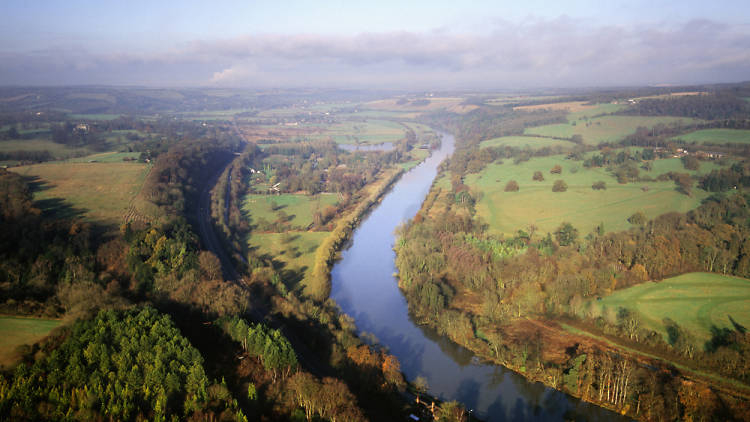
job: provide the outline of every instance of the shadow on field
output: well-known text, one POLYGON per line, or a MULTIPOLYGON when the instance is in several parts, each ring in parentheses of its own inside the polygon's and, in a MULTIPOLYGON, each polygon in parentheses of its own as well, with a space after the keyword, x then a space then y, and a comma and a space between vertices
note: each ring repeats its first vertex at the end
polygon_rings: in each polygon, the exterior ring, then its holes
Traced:
POLYGON ((57 218, 70 219, 84 215, 86 211, 85 209, 74 208, 62 198, 49 198, 41 200, 35 202, 35 205, 42 211, 45 216, 52 218, 57 218))
MULTIPOLYGON (((81 216, 88 210, 76 208, 66 202, 64 198, 47 198, 34 201, 36 207, 40 209, 47 218, 58 218, 69 219, 81 216)), ((24 178, 32 193, 42 192, 51 189, 54 185, 36 176, 26 176, 24 178)))
POLYGON ((23 179, 28 185, 32 193, 39 192, 50 189, 54 186, 50 183, 42 179, 37 176, 24 176, 23 179))
POLYGON ((735 330, 741 334, 745 334, 747 332, 747 328, 739 323, 733 319, 731 315, 727 315, 732 325, 734 326, 735 330))

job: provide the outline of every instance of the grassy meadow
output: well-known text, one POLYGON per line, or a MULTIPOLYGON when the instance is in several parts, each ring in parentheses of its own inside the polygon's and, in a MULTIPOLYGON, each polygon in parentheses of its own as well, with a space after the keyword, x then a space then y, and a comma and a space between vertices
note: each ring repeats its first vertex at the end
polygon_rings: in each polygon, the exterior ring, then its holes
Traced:
POLYGON ((596 145, 605 142, 612 142, 620 140, 630 134, 634 133, 638 127, 652 127, 658 124, 669 124, 680 122, 686 124, 698 121, 694 119, 667 117, 660 117, 608 115, 584 120, 574 120, 564 123, 545 125, 525 129, 524 134, 548 137, 570 138, 574 135, 581 135, 584 143, 596 145))
POLYGON ((680 158, 669 158, 665 159, 651 161, 653 166, 651 172, 642 172, 642 174, 646 174, 654 176, 672 171, 672 172, 687 173, 691 175, 705 174, 710 172, 712 170, 722 168, 714 161, 700 161, 700 165, 698 170, 691 170, 685 169, 680 158))
POLYGON ((4 316, 0 316, 0 338, 3 338, 3 342, 0 342, 0 367, 7 367, 13 365, 20 357, 17 352, 17 348, 22 345, 30 345, 40 340, 49 334, 52 330, 60 325, 61 321, 57 320, 4 316))
POLYGON ((66 214, 70 212, 76 213, 80 212, 88 218, 111 224, 119 224, 135 197, 139 193, 150 167, 145 164, 133 162, 124 162, 105 163, 66 163, 52 162, 12 168, 11 170, 23 176, 31 178, 37 189, 33 197, 42 208, 48 211, 66 214))
POLYGON ((141 153, 137 152, 106 152, 102 153, 93 154, 82 157, 73 158, 66 161, 73 163, 86 163, 90 162, 105 163, 122 163, 125 159, 130 160, 137 160, 140 156, 141 153))
POLYGON ((569 113, 567 117, 570 122, 595 116, 605 114, 610 114, 627 107, 623 105, 608 103, 590 104, 584 101, 572 101, 570 102, 564 102, 514 107, 514 110, 532 111, 543 110, 567 110, 569 113))
POLYGON ((744 327, 750 327, 750 280, 710 273, 690 273, 653 283, 645 283, 615 292, 597 301, 592 301, 590 305, 594 307, 617 309, 621 307, 639 312, 642 326, 661 333, 667 339, 664 318, 669 318, 693 335, 697 346, 702 346, 710 337, 711 326, 734 328, 729 317, 744 327))
POLYGON ((330 233, 325 231, 318 232, 306 231, 298 232, 276 233, 252 233, 248 239, 248 244, 251 249, 255 249, 261 255, 265 254, 273 258, 277 266, 281 268, 280 273, 285 285, 290 289, 303 288, 305 275, 311 271, 314 265, 315 253, 318 247, 330 233))
POLYGON ((363 143, 366 144, 378 144, 386 142, 395 142, 405 137, 405 128, 399 124, 394 122, 383 120, 368 120, 364 122, 354 121, 348 121, 327 126, 324 131, 319 137, 326 138, 331 137, 336 143, 349 144, 363 143))
POLYGON ((404 170, 408 170, 416 166, 429 156, 430 152, 425 149, 413 148, 409 153, 412 159, 412 160, 400 164, 400 167, 404 169, 404 170))
POLYGON ((327 207, 338 203, 338 198, 336 194, 326 193, 321 194, 310 196, 302 194, 288 194, 274 195, 254 194, 246 195, 243 204, 242 209, 245 213, 249 214, 252 220, 256 221, 262 218, 270 222, 275 221, 278 217, 278 212, 283 211, 290 219, 290 225, 305 228, 312 224, 314 212, 322 211, 327 207))
POLYGON ((750 130, 730 129, 705 129, 678 136, 671 139, 682 140, 686 142, 709 143, 718 144, 729 143, 746 144, 750 144, 750 130))
POLYGON ((70 119, 85 120, 113 120, 118 118, 122 116, 122 114, 106 114, 103 113, 99 114, 70 114, 69 117, 70 119))
POLYGON ((47 150, 54 158, 65 158, 86 153, 88 150, 85 148, 74 148, 61 144, 56 143, 52 141, 47 137, 39 137, 41 138, 26 139, 10 140, 0 141, 0 152, 25 151, 42 151, 47 150))
MULTIPOLYGON (((571 222, 583 236, 591 231, 602 222, 606 231, 624 230, 632 226, 626 219, 637 211, 643 211, 649 219, 670 211, 686 212, 698 206, 708 193, 694 187, 692 196, 685 195, 677 191, 673 181, 618 184, 616 179, 603 168, 584 168, 581 162, 567 160, 560 155, 535 158, 517 165, 509 161, 502 164, 490 164, 478 174, 467 175, 464 182, 480 195, 476 205, 477 215, 490 225, 489 231, 496 234, 513 235, 519 229, 525 228, 532 224, 538 227, 540 234, 553 231, 564 221, 571 222), (562 179, 569 187, 566 192, 552 192, 553 182, 562 179), (505 184, 511 180, 516 180, 520 188, 518 192, 504 192, 505 184), (600 180, 606 182, 607 190, 593 190, 591 184, 600 180), (543 173, 545 181, 532 181, 533 173, 538 170, 543 173), (550 169, 558 163, 562 168, 562 175, 550 174, 550 169), (649 187, 645 192, 642 187, 649 187)), ((652 172, 641 171, 642 175, 656 176, 669 168, 676 171, 684 171, 679 159, 655 160, 652 172)), ((713 164, 703 163, 700 172, 706 172, 713 168, 713 164)))
POLYGON ((509 147, 539 149, 539 148, 556 146, 571 147, 575 145, 574 143, 568 141, 557 139, 534 136, 505 136, 484 141, 480 143, 480 148, 489 147, 509 147))
POLYGON ((399 99, 388 99, 372 101, 364 104, 365 107, 369 109, 396 111, 429 112, 444 109, 448 111, 461 114, 466 113, 478 108, 476 105, 466 104, 465 99, 458 97, 415 97, 413 98, 407 98, 405 102, 400 103, 399 99), (423 100, 427 100, 427 103, 419 103, 423 100))

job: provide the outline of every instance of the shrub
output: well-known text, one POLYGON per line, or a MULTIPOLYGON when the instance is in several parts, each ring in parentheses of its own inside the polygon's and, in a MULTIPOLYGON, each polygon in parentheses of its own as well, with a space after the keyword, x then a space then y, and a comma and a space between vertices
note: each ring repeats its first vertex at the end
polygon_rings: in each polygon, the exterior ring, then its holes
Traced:
POLYGON ((700 167, 700 163, 698 159, 694 156, 683 156, 681 159, 683 165, 685 169, 697 171, 700 167))
POLYGON ((562 180, 556 180, 553 185, 552 190, 554 192, 565 192, 567 189, 567 184, 562 180))
POLYGON ((647 219, 646 215, 643 211, 638 211, 632 215, 626 220, 633 225, 642 226, 646 223, 647 219))
POLYGON ((515 192, 519 190, 519 186, 517 182, 514 180, 510 180, 506 185, 504 189, 505 192, 515 192))
POLYGON ((595 190, 606 190, 606 183, 603 181, 597 181, 592 184, 592 189, 595 190))
POLYGON ((541 171, 535 171, 532 179, 535 181, 544 181, 544 177, 541 171))
POLYGON ((562 172, 562 167, 558 164, 554 166, 550 171, 551 174, 561 174, 562 172))
POLYGON ((567 246, 573 244, 576 240, 578 235, 578 231, 571 224, 567 222, 563 222, 558 228, 555 234, 556 239, 560 246, 567 246))

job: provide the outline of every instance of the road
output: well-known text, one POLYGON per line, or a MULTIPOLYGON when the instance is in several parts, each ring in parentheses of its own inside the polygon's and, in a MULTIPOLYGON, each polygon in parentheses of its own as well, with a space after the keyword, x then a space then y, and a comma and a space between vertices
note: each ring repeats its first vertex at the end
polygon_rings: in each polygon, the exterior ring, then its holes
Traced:
POLYGON ((204 249, 210 251, 219 258, 225 280, 237 283, 241 280, 240 276, 218 237, 213 227, 211 215, 211 190, 217 183, 219 178, 226 168, 231 164, 232 160, 229 160, 226 164, 219 169, 203 186, 200 196, 199 214, 197 219, 198 223, 199 235, 202 241, 204 249))

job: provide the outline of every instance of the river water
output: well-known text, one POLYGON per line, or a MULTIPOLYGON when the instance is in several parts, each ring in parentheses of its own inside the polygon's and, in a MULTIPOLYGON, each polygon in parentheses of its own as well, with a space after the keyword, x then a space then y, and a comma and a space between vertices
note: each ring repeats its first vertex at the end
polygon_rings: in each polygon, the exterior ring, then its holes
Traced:
POLYGON ((414 216, 419 209, 437 173, 438 165, 455 150, 453 135, 443 134, 441 149, 433 152, 427 160, 404 175, 354 232, 349 247, 342 252, 342 258, 332 268, 332 296, 345 313, 353 317, 360 332, 371 333, 399 359, 402 370, 410 381, 421 375, 428 380, 430 394, 445 400, 459 400, 476 416, 488 421, 522 421, 599 420, 606 421, 622 419, 618 415, 537 383, 531 383, 521 376, 500 366, 481 364, 472 353, 426 327, 415 324, 409 315, 406 301, 398 287, 395 275, 394 229, 414 216))

